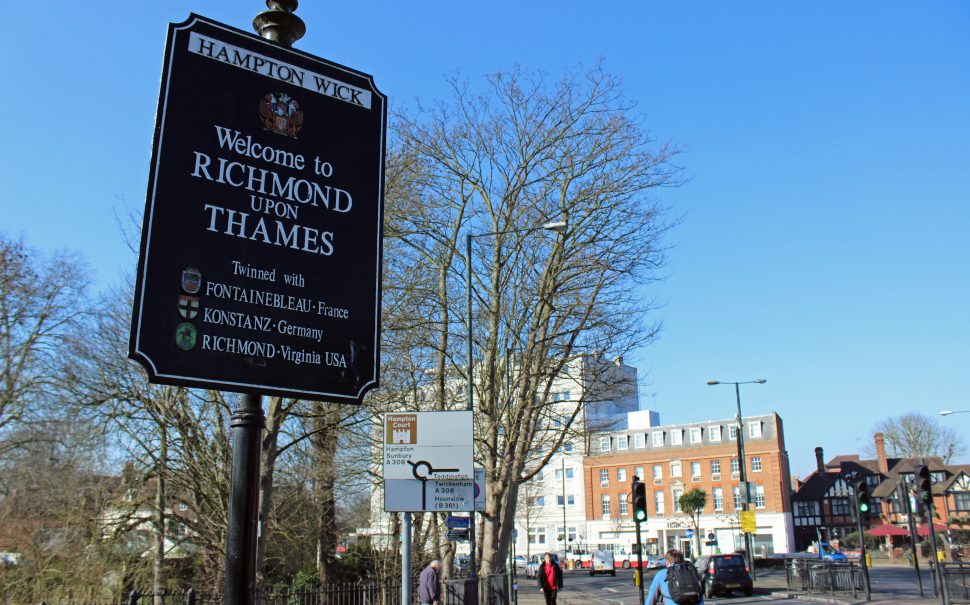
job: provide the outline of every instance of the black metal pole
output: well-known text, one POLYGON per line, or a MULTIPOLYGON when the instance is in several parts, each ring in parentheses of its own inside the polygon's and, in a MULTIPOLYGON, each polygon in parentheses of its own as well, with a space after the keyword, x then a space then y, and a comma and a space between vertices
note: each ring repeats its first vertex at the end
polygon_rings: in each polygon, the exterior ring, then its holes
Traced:
POLYGON ((237 407, 231 419, 232 435, 232 460, 227 539, 224 605, 253 605, 255 594, 257 526, 258 516, 258 495, 261 439, 265 421, 259 395, 244 394, 239 397, 237 407))
POLYGON ((939 583, 939 595, 942 605, 947 605, 945 579, 940 561, 938 557, 938 551, 935 528, 934 527, 934 509, 931 495, 930 501, 926 503, 926 517, 932 552, 931 555, 931 568, 935 573, 939 583))
POLYGON ((905 509, 907 512, 907 518, 911 541, 911 554, 918 583, 921 599, 924 595, 924 590, 918 560, 917 545, 918 547, 917 533, 914 520, 909 491, 903 480, 899 482, 898 489, 902 491, 902 496, 905 503, 905 509))
MULTIPOLYGON (((743 427, 739 383, 735 382, 737 407, 737 444, 739 463, 739 473, 744 499, 742 510, 747 511, 750 505, 750 490, 747 481, 743 437, 743 427)), ((756 580, 756 574, 754 560, 754 555, 752 551, 750 533, 744 532, 742 527, 745 543, 746 558, 748 561, 752 581, 756 580)))
MULTIPOLYGON (((255 602, 256 580, 256 559, 258 528, 258 494, 262 431, 266 425, 260 394, 244 394, 238 398, 236 410, 231 418, 232 436, 232 459, 226 551, 225 586, 223 604, 228 605, 251 605, 255 602)), ((298 4, 297 0, 266 0, 267 10, 257 15, 253 22, 254 29, 264 38, 288 48, 305 33, 305 23, 293 14, 298 4)))
POLYGON ((636 529, 637 549, 637 555, 638 561, 637 572, 639 592, 640 604, 645 603, 643 565, 642 547, 640 525, 638 521, 635 525, 636 529))

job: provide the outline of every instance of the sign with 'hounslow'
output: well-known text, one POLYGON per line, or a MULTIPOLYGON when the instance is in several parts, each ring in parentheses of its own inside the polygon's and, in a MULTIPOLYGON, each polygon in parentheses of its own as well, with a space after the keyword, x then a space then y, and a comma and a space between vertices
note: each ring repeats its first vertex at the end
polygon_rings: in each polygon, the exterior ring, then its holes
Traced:
POLYGON ((170 25, 165 55, 137 277, 129 355, 144 366, 153 382, 334 401, 359 402, 366 391, 378 385, 383 183, 387 98, 377 90, 370 76, 192 14, 185 23, 170 25))

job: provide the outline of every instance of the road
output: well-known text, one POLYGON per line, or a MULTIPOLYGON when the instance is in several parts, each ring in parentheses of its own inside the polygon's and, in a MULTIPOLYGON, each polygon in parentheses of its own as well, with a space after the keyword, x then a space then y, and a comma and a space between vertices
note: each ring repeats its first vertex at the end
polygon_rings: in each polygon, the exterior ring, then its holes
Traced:
MULTIPOLYGON (((634 584, 634 574, 632 570, 618 569, 615 577, 605 576, 590 577, 585 571, 566 571, 564 578, 565 587, 558 600, 558 605, 639 605, 639 590, 634 584)), ((873 603, 919 602, 919 594, 914 569, 905 567, 880 566, 871 570, 871 580, 873 592, 873 603)), ((792 601, 784 597, 785 576, 782 570, 759 570, 758 578, 755 582, 756 595, 745 597, 738 592, 732 597, 712 598, 704 602, 742 605, 751 603, 766 604, 790 604, 797 601, 792 601)), ((519 577, 519 605, 545 605, 535 581, 519 577)), ((927 570, 923 570, 925 602, 933 602, 932 581, 927 570)), ((646 571, 644 576, 646 588, 657 571, 646 571)), ((839 595, 846 601, 851 601, 851 594, 839 595)), ((865 598, 861 592, 856 601, 861 601, 865 598)))

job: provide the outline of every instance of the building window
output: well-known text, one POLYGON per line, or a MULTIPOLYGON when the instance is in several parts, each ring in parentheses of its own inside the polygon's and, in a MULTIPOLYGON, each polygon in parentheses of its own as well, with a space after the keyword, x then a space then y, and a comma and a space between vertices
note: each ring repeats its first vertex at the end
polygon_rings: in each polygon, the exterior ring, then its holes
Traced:
POLYGON ((970 492, 955 492, 954 495, 955 510, 963 512, 970 511, 970 492))
POLYGON ((679 477, 682 475, 681 462, 679 461, 675 461, 670 464, 671 474, 672 477, 679 477))
POLYGON ((618 497, 619 508, 619 512, 620 516, 628 514, 628 503, 626 499, 622 497, 618 497))
POLYGON ((671 439, 671 445, 681 445, 683 441, 683 429, 678 429, 676 430, 670 431, 671 439))
POLYGON ((737 430, 738 428, 736 424, 732 424, 728 426, 728 439, 733 441, 737 439, 737 430))
POLYGON ((831 514, 845 516, 850 514, 849 500, 846 498, 833 498, 830 500, 831 514))
POLYGON ((710 468, 712 476, 719 478, 721 471, 721 460, 710 460, 710 468))
POLYGON ((762 425, 761 421, 756 421, 754 422, 749 422, 749 437, 754 438, 762 438, 762 425))
POLYGON ((625 467, 622 467, 617 469, 617 480, 618 482, 622 482, 626 481, 626 471, 625 467))
POLYGON ((653 465, 653 477, 655 481, 659 481, 663 479, 662 470, 662 465, 653 465))
POLYGON ((561 469, 555 469, 554 473, 556 481, 557 480, 562 480, 563 478, 563 470, 561 469))
POLYGON ((608 517, 610 514, 610 496, 604 493, 601 497, 601 513, 603 517, 608 517))
POLYGON ((645 435, 642 433, 638 433, 634 435, 634 448, 645 448, 645 435))
MULTIPOLYGON (((577 535, 576 527, 567 527, 566 539, 571 542, 576 542, 576 533, 577 535)), ((563 541, 563 527, 559 525, 556 529, 557 535, 557 541, 563 541)))
POLYGON ((546 527, 538 527, 536 528, 529 528, 528 533, 528 544, 546 544, 546 527))
POLYGON ((574 469, 570 467, 566 469, 566 478, 571 480, 574 476, 574 469))
POLYGON ((723 489, 720 487, 716 487, 712 489, 712 494, 714 510, 717 512, 723 511, 724 500, 723 497, 723 489))
POLYGON ((652 433, 652 443, 653 447, 662 447, 664 444, 664 435, 662 431, 657 431, 652 433))
POLYGON ((762 472, 762 464, 760 456, 756 456, 751 458, 751 468, 752 472, 762 472))
POLYGON ((795 501, 795 512, 796 516, 804 517, 819 516, 819 506, 817 501, 795 501))
POLYGON ((544 496, 538 496, 529 498, 528 503, 529 508, 538 508, 544 506, 544 496))
POLYGON ((679 500, 683 493, 683 488, 672 488, 671 493, 672 493, 673 509, 675 513, 679 513, 683 512, 679 500))
POLYGON ((739 464, 737 458, 732 458, 731 461, 731 470, 732 474, 741 472, 740 471, 739 464))
POLYGON ((664 492, 660 491, 655 492, 655 514, 661 515, 664 514, 664 492))
POLYGON ((557 502, 557 506, 564 506, 564 504, 565 500, 563 495, 557 495, 556 498, 557 502))
POLYGON ((701 443, 702 439, 702 433, 701 428, 697 427, 691 427, 690 430, 690 441, 692 444, 697 443, 701 443))
POLYGON ((600 479, 601 483, 608 483, 609 481, 609 470, 607 469, 601 469, 600 472, 600 479))
POLYGON ((708 426, 708 437, 709 441, 714 442, 720 442, 722 438, 722 428, 720 425, 708 426))
POLYGON ((755 504, 756 509, 764 509, 766 506, 766 501, 764 487, 763 485, 756 485, 755 488, 754 498, 755 504))
POLYGON ((645 480, 644 471, 644 467, 640 466, 636 466, 634 469, 634 474, 641 480, 645 480))
POLYGON ((537 473, 535 477, 535 480, 540 481, 543 479, 544 471, 544 469, 540 469, 537 473))
MULTIPOLYGON (((575 503, 575 495, 567 495, 565 498, 566 506, 573 506, 575 503)), ((563 499, 564 499, 562 495, 557 495, 557 506, 563 506, 563 499)))
POLYGON ((696 461, 691 463, 691 477, 699 479, 701 476, 701 463, 696 461))
POLYGON ((736 510, 742 510, 743 506, 743 498, 740 486, 734 486, 732 490, 733 494, 734 508, 736 510))
POLYGON ((617 442, 618 440, 618 450, 627 450, 629 445, 629 440, 628 442, 629 436, 623 435, 618 437, 617 442))
POLYGON ((610 439, 609 437, 600 437, 600 452, 607 452, 611 450, 610 439))
POLYGON ((568 453, 572 453, 573 451, 573 445, 571 442, 567 442, 563 444, 563 452, 568 453))

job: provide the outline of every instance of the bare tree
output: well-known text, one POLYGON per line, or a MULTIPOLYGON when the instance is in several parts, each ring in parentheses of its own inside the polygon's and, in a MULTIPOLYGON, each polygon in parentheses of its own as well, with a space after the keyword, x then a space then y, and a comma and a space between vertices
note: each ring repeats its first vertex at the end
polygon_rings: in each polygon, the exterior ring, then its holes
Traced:
POLYGON ((28 425, 52 418, 51 395, 60 392, 61 380, 56 370, 59 348, 74 331, 78 322, 87 313, 86 294, 89 283, 88 272, 79 259, 67 253, 62 253, 46 258, 22 242, 9 239, 0 233, 0 457, 25 444, 24 439, 44 439, 45 431, 31 429, 28 425))
MULTIPOLYGON (((415 342, 427 352, 439 392, 465 379, 465 367, 474 367, 477 460, 486 469, 488 492, 482 537, 482 574, 502 567, 508 550, 520 483, 542 468, 583 417, 587 404, 606 395, 594 391, 615 366, 603 355, 618 356, 653 339, 659 327, 643 320, 652 305, 636 287, 655 279, 663 258, 659 240, 666 227, 648 193, 653 189, 673 183, 672 148, 649 140, 633 116, 633 104, 624 98, 619 82, 598 67, 584 73, 575 70, 554 83, 542 74, 507 73, 489 76, 485 93, 474 94, 466 82, 452 79, 453 99, 397 119, 394 144, 407 164, 414 195, 400 202, 391 234, 404 244, 395 262, 411 264, 410 277, 428 287, 412 290, 428 336, 415 342), (565 406, 549 395, 565 379, 582 386, 579 395, 565 406), (473 271, 473 326, 463 325, 464 279, 473 271), (489 233, 476 240, 471 259, 464 259, 458 244, 465 233, 489 233), (552 237, 536 227, 550 221, 566 221, 566 232, 552 237), (470 328, 475 347, 470 361, 462 345, 470 328), (550 430, 549 419, 559 417, 559 430, 550 430)), ((456 400, 437 400, 453 409, 456 400)))
MULTIPOLYGON (((936 456, 942 458, 948 465, 954 458, 963 454, 967 451, 965 438, 961 433, 943 425, 937 419, 918 413, 907 413, 898 416, 881 420, 873 426, 872 433, 883 433, 888 455, 892 457, 929 457, 936 456)), ((870 443, 864 450, 868 456, 876 456, 875 447, 870 443)))

